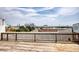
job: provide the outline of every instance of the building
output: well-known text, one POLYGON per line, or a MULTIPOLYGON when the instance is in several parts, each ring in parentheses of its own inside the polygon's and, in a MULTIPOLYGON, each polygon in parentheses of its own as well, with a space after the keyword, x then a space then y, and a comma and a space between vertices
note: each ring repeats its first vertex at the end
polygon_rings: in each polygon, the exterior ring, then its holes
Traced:
POLYGON ((0 33, 3 32, 5 32, 5 20, 0 18, 0 33))
MULTIPOLYGON (((47 32, 60 33, 72 33, 72 26, 35 26, 35 30, 31 31, 32 32, 47 32)), ((10 27, 6 27, 6 32, 15 32, 15 30, 16 30, 20 27, 18 26, 12 26, 10 27)))
POLYGON ((73 32, 75 32, 79 33, 79 23, 75 23, 74 25, 73 23, 73 32))
POLYGON ((49 32, 62 33, 72 33, 72 26, 46 26, 48 27, 44 26, 46 27, 42 26, 44 27, 36 27, 38 28, 38 32, 49 32))

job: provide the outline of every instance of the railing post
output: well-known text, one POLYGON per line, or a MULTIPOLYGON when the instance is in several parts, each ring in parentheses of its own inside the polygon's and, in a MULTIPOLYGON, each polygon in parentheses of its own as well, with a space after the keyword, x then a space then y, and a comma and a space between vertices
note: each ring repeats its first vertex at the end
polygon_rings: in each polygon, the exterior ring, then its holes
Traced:
POLYGON ((55 34, 55 43, 57 43, 57 34, 55 34))
POLYGON ((74 34, 72 34, 72 38, 73 40, 71 41, 74 41, 74 34))
POLYGON ((36 33, 34 33, 34 42, 36 42, 36 33))
POLYGON ((1 33, 1 42, 3 39, 3 33, 1 33))
POLYGON ((8 32, 7 34, 7 42, 8 40, 8 32))
POLYGON ((76 33, 74 36, 75 42, 77 40, 76 37, 76 33))
POLYGON ((17 41, 17 33, 15 33, 15 41, 17 41))
POLYGON ((79 33, 78 35, 78 42, 79 40, 79 33))

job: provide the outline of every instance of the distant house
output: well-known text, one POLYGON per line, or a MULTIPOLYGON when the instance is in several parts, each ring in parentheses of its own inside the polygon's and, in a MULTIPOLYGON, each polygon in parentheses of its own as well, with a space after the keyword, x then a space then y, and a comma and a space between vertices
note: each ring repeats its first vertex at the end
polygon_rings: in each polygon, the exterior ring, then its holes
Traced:
POLYGON ((5 20, 0 18, 0 33, 3 32, 5 32, 5 20))

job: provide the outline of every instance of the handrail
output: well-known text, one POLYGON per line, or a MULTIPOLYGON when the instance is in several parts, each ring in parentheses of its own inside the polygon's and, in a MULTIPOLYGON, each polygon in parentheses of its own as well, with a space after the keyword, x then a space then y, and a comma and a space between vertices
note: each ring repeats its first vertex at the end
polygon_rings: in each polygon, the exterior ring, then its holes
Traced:
POLYGON ((65 35, 72 35, 75 34, 73 35, 77 34, 78 36, 79 33, 63 33, 51 32, 2 32, 2 34, 55 34, 62 35, 60 34, 65 35))
MULTIPOLYGON (((76 34, 78 38, 79 41, 79 33, 59 33, 47 32, 4 32, 2 33, 1 34, 1 40, 3 40, 3 35, 6 34, 7 38, 6 38, 8 42, 9 36, 11 34, 15 34, 15 41, 19 40, 18 39, 17 35, 18 37, 18 34, 22 34, 20 35, 25 34, 33 34, 33 38, 32 38, 34 41, 35 43, 37 40, 37 35, 55 35, 55 42, 57 42, 58 38, 59 40, 58 35, 62 35, 63 38, 63 35, 71 35, 71 36, 73 40, 76 39, 76 34)), ((68 38, 69 40, 71 39, 69 38, 68 38)), ((52 38, 51 37, 51 39, 52 39, 52 38)))

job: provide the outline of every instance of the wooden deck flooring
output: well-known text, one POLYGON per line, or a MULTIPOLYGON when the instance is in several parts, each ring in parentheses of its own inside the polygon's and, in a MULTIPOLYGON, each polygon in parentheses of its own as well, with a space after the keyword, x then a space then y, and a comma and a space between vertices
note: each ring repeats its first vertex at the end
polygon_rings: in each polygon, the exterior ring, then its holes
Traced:
POLYGON ((79 45, 74 43, 69 44, 55 43, 42 43, 28 42, 18 42, 4 41, 0 41, 0 51, 6 52, 10 51, 11 52, 61 52, 59 51, 63 52, 61 51, 72 52, 73 51, 74 52, 78 52, 79 50, 79 45))

